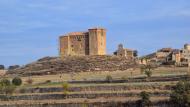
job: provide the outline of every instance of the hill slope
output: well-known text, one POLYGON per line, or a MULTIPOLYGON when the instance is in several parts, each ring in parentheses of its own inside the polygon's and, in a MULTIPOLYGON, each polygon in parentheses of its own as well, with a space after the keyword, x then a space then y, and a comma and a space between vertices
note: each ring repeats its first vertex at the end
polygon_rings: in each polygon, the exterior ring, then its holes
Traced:
POLYGON ((31 75, 37 75, 54 74, 72 72, 77 72, 96 71, 108 71, 125 70, 137 66, 136 62, 134 60, 130 60, 123 57, 111 56, 69 56, 62 59, 57 57, 47 57, 40 59, 37 61, 19 68, 17 69, 8 71, 7 74, 11 74, 26 75, 24 76, 31 75))

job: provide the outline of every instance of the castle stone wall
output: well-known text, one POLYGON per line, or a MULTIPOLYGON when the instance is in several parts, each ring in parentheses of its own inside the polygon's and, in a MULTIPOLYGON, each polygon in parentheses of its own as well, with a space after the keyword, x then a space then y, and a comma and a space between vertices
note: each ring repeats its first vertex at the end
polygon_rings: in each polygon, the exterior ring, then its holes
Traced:
POLYGON ((76 32, 70 33, 66 35, 60 37, 60 56, 63 57, 69 55, 105 55, 106 53, 106 33, 105 29, 99 28, 95 28, 93 29, 89 29, 88 32, 76 32))

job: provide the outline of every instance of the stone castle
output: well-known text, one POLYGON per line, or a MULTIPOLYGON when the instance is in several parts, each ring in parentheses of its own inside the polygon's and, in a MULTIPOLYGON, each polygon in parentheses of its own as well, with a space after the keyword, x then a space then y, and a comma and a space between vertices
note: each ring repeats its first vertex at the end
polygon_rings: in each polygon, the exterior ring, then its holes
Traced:
POLYGON ((67 35, 60 36, 59 41, 60 39, 60 56, 62 57, 70 55, 78 55, 76 56, 85 55, 105 55, 106 53, 106 30, 102 28, 91 28, 93 29, 88 29, 88 32, 74 32, 66 34, 67 35))

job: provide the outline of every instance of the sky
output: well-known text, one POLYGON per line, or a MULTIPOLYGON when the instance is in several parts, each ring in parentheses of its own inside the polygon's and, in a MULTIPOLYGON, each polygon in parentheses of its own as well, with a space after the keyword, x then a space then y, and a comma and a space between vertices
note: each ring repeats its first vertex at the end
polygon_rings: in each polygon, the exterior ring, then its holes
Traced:
POLYGON ((124 47, 138 50, 139 55, 145 55, 153 52, 163 47, 182 48, 185 43, 190 43, 190 0, 0 0, 0 63, 6 66, 18 64, 23 65, 33 62, 40 58, 47 56, 58 56, 58 39, 60 35, 75 31, 87 31, 88 28, 99 27, 107 28, 107 53, 112 54, 117 48, 118 44, 122 43, 124 47))

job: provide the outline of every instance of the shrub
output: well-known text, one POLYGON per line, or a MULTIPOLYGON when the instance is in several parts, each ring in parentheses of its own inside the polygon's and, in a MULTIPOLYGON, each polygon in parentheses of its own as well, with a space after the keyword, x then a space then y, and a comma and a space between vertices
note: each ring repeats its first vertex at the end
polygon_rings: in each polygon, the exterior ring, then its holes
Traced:
POLYGON ((11 85, 11 84, 10 80, 6 79, 2 79, 0 82, 0 85, 3 86, 7 86, 11 85))
POLYGON ((145 71, 145 74, 149 79, 152 75, 152 71, 146 70, 145 71))
POLYGON ((148 93, 144 91, 143 90, 140 94, 141 100, 138 101, 139 106, 142 107, 150 107, 152 105, 150 100, 150 96, 149 93, 148 93))
POLYGON ((20 86, 22 83, 22 82, 21 78, 17 77, 16 77, 12 80, 12 84, 16 86, 20 86))
POLYGON ((106 81, 110 83, 114 80, 113 79, 111 75, 107 75, 106 77, 106 81))
POLYGON ((179 81, 174 88, 174 89, 171 94, 170 97, 170 101, 176 105, 178 107, 178 106, 183 107, 189 107, 190 105, 190 82, 184 81, 179 81))
POLYGON ((51 83, 51 80, 46 80, 45 83, 51 83))
POLYGON ((10 80, 6 79, 2 79, 0 82, 0 93, 3 94, 7 94, 5 95, 9 94, 12 94, 16 88, 15 86, 11 84, 10 80))
POLYGON ((64 94, 67 95, 69 90, 69 84, 66 82, 64 82, 62 86, 64 90, 64 94))
POLYGON ((150 98, 150 97, 149 93, 148 93, 144 91, 143 90, 140 94, 141 99, 144 101, 148 101, 150 98))
POLYGON ((142 67, 140 69, 142 74, 143 73, 148 77, 146 78, 150 78, 152 76, 152 72, 154 68, 154 66, 149 64, 149 65, 140 66, 142 67))

